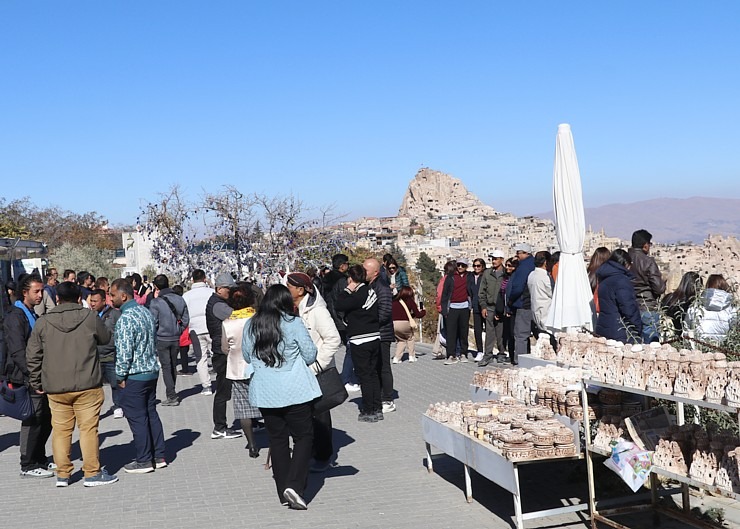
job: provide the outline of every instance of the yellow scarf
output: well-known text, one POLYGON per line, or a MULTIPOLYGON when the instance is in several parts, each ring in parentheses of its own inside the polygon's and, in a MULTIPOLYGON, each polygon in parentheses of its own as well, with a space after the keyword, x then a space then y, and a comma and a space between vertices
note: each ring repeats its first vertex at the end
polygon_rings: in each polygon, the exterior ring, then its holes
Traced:
POLYGON ((233 311, 229 319, 242 319, 251 318, 255 313, 255 309, 252 307, 248 307, 246 308, 233 311))

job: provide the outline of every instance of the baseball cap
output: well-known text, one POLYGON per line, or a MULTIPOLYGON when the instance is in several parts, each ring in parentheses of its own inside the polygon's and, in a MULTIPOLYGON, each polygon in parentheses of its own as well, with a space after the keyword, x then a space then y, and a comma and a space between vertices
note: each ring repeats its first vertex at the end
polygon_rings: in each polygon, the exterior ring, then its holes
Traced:
POLYGON ((527 253, 530 254, 532 253, 532 248, 530 244, 526 243, 520 243, 515 246, 514 250, 518 252, 518 251, 522 251, 527 253))
POLYGON ((506 257, 503 251, 499 249, 495 249, 490 253, 488 255, 489 258, 504 258, 506 257))
POLYGON ((223 272, 216 277, 215 282, 215 288, 228 287, 232 287, 236 286, 236 283, 231 275, 227 272, 223 272))
POLYGON ((471 265, 470 264, 469 260, 467 258, 461 257, 459 258, 457 258, 456 263, 459 264, 463 264, 467 266, 471 265))

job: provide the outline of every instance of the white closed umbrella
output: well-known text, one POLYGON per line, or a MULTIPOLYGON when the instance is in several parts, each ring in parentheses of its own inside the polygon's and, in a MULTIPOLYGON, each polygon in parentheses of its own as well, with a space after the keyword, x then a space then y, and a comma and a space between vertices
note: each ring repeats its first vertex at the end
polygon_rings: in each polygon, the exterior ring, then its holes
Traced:
POLYGON ((558 127, 553 176, 553 199, 557 240, 561 251, 557 279, 549 312, 546 321, 547 327, 556 330, 563 330, 584 327, 592 329, 592 314, 590 306, 592 295, 583 256, 583 247, 585 235, 585 219, 580 174, 570 125, 561 123, 558 127))

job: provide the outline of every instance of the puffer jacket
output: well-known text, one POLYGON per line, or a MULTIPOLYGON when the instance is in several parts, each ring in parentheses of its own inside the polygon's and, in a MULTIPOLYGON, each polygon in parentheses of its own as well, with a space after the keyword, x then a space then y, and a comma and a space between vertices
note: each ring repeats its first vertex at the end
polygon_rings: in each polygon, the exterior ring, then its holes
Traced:
POLYGON ((26 357, 30 386, 34 389, 53 394, 82 391, 102 386, 102 374, 97 349, 98 345, 109 343, 112 334, 103 321, 96 313, 75 303, 62 303, 51 310, 36 322, 26 347, 26 357))
POLYGON ((694 306, 689 307, 687 315, 687 322, 689 329, 693 329, 699 338, 716 343, 722 342, 727 334, 730 328, 737 321, 737 309, 733 304, 733 297, 731 293, 718 289, 710 288, 705 290, 702 296, 702 307, 699 309, 694 306))
POLYGON ((642 334, 642 321, 630 273, 625 267, 614 261, 607 261, 596 272, 598 280, 598 296, 600 308, 595 329, 596 334, 603 337, 620 341, 624 343, 632 343, 639 342, 642 334))
POLYGON ((646 254, 642 249, 636 248, 629 248, 628 253, 633 262, 630 271, 633 277, 632 281, 640 311, 648 311, 653 312, 658 310, 659 306, 658 300, 665 291, 666 287, 666 281, 662 278, 661 273, 654 258, 646 254))
POLYGON ((310 367, 315 373, 319 373, 319 367, 324 370, 335 366, 334 357, 341 344, 340 336, 333 319, 327 308, 326 303, 319 293, 305 295, 298 307, 299 315, 318 350, 316 361, 310 367))

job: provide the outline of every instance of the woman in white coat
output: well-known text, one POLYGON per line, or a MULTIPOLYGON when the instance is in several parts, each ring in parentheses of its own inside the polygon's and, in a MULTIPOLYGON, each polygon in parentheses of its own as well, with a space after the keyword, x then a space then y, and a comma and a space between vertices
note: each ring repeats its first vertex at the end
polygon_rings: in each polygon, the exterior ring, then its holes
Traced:
POLYGON ((737 308, 734 303, 730 285, 721 274, 713 274, 708 277, 705 290, 701 297, 701 306, 691 305, 688 310, 687 321, 689 328, 695 331, 698 338, 718 344, 724 340, 730 328, 737 320, 737 308))
MULTIPOLYGON (((310 277, 306 273, 297 272, 286 275, 286 285, 292 295, 295 307, 318 350, 316 362, 309 367, 316 373, 321 369, 327 369, 335 366, 334 357, 341 343, 340 335, 324 300, 314 287, 310 277)), ((330 410, 313 416, 314 430, 314 462, 311 468, 311 472, 323 472, 329 468, 334 451, 332 436, 332 423, 330 410)))

